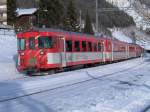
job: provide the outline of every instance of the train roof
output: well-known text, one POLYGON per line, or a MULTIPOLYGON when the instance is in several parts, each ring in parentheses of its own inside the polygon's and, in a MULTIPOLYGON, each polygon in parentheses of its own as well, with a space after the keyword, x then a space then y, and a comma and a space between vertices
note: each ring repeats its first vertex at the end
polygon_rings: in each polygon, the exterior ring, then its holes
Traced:
POLYGON ((89 34, 77 32, 67 31, 60 29, 46 28, 39 28, 33 27, 35 28, 32 28, 26 31, 25 31, 21 33, 32 32, 57 32, 55 33, 59 32, 57 33, 71 34, 79 36, 93 37, 98 38, 105 38, 101 36, 97 36, 89 34))
POLYGON ((96 36, 89 34, 77 32, 67 31, 60 29, 46 28, 39 28, 35 27, 33 28, 32 28, 26 31, 25 31, 21 33, 34 32, 53 32, 66 34, 71 35, 71 34, 79 36, 83 36, 86 37, 84 36, 91 38, 89 37, 96 38, 105 39, 113 41, 117 41, 121 43, 125 43, 131 45, 138 45, 133 43, 128 43, 121 41, 118 40, 113 38, 108 38, 108 37, 103 35, 99 36, 96 36))

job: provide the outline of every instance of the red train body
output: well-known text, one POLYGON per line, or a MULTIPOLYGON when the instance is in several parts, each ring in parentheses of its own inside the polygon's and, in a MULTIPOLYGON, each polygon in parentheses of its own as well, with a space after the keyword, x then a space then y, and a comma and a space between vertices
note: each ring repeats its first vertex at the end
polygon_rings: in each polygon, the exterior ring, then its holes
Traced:
POLYGON ((140 46, 132 44, 130 44, 116 40, 109 39, 107 38, 90 36, 85 34, 79 34, 71 32, 66 32, 57 30, 45 29, 35 29, 37 30, 33 30, 25 32, 20 33, 17 35, 18 43, 18 69, 21 70, 27 70, 34 69, 38 70, 59 69, 75 66, 78 65, 83 65, 99 63, 103 62, 104 63, 122 60, 141 56, 143 50, 140 46))

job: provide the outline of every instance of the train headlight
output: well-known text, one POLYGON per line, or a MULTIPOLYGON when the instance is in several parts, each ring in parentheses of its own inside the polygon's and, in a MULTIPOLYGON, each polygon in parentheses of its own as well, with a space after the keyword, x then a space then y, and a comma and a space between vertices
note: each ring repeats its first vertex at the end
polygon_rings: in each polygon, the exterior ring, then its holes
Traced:
POLYGON ((19 55, 24 56, 25 54, 23 52, 19 55))
POLYGON ((42 55, 44 55, 44 52, 42 51, 39 53, 42 55))

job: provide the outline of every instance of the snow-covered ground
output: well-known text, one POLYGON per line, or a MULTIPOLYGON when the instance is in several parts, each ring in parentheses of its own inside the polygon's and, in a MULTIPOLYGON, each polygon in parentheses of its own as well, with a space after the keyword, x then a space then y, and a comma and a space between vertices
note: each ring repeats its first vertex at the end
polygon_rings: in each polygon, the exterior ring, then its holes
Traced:
MULTIPOLYGON (((135 23, 136 23, 136 27, 140 29, 146 30, 146 28, 150 28, 149 19, 146 19, 149 14, 149 12, 148 8, 147 8, 141 4, 140 3, 139 1, 135 0, 105 0, 108 2, 116 6, 121 10, 122 10, 132 17, 135 23), (146 14, 144 13, 147 12, 146 14), (144 14, 141 14, 142 13, 144 14)), ((145 41, 144 43, 143 40, 138 40, 137 43, 138 44, 142 46, 144 48, 148 50, 150 50, 150 45, 149 36, 147 35, 146 34, 143 38, 142 35, 139 35, 138 32, 135 32, 135 35, 141 38, 142 37, 145 41)), ((112 32, 113 36, 119 40, 130 43, 132 43, 132 40, 121 31, 114 31, 116 32, 112 32)))
POLYGON ((117 39, 121 41, 129 43, 133 43, 132 39, 124 34, 123 32, 119 31, 114 31, 113 33, 112 31, 112 36, 117 39))
POLYGON ((146 58, 144 59, 140 58, 138 59, 134 59, 118 63, 112 64, 91 68, 61 73, 50 76, 37 77, 8 81, 0 81, 0 112, 145 112, 149 108, 150 104, 150 77, 149 73, 150 69, 150 58, 146 58))
MULTIPOLYGON (((113 64, 105 65, 97 67, 90 68, 73 71, 60 73, 48 76, 30 77, 25 78, 23 74, 18 73, 15 66, 15 60, 17 48, 17 43, 16 39, 15 34, 10 34, 4 35, 3 32, 0 32, 0 86, 0 112, 149 112, 150 102, 150 57, 148 54, 146 58, 139 58, 113 64)), ((122 35, 121 33, 116 35, 122 35)))
POLYGON ((145 20, 145 17, 144 16, 139 14, 139 11, 144 9, 138 9, 134 7, 135 3, 139 2, 136 0, 105 0, 110 3, 111 3, 116 6, 120 9, 125 11, 126 13, 132 17, 133 17, 133 19, 135 22, 137 27, 139 28, 143 28, 145 31, 146 28, 150 28, 149 21, 145 20))
POLYGON ((15 62, 17 57, 17 43, 16 36, 13 30, 5 30, 1 29, 0 32, 0 80, 5 80, 17 78, 22 77, 22 75, 18 73, 17 69, 16 71, 16 66, 15 62))
MULTIPOLYGON (((121 30, 111 29, 112 34, 113 38, 115 38, 121 41, 129 43, 133 43, 133 40, 128 36, 120 29, 121 30)), ((140 45, 142 47, 147 50, 150 50, 150 41, 148 39, 149 37, 147 37, 147 39, 143 38, 139 39, 136 39, 136 44, 140 45)))

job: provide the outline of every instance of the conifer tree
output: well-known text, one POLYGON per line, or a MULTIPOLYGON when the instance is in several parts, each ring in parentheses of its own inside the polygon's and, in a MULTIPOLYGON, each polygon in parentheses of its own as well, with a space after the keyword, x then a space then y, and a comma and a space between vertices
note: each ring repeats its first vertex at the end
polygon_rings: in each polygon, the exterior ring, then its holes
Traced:
POLYGON ((84 33, 90 34, 94 34, 92 26, 91 19, 87 10, 86 18, 85 22, 84 33))
POLYGON ((15 24, 17 15, 16 10, 17 9, 16 6, 16 0, 7 0, 7 19, 8 25, 14 25, 15 24))
POLYGON ((41 28, 44 24, 46 27, 60 27, 61 24, 63 19, 63 13, 64 9, 62 3, 62 1, 60 0, 40 0, 39 3, 39 9, 36 15, 37 21, 37 22, 41 28))
POLYGON ((73 0, 71 0, 67 7, 67 12, 65 16, 64 23, 64 29, 68 31, 72 31, 77 32, 79 31, 79 27, 78 16, 76 8, 74 3, 73 0))

